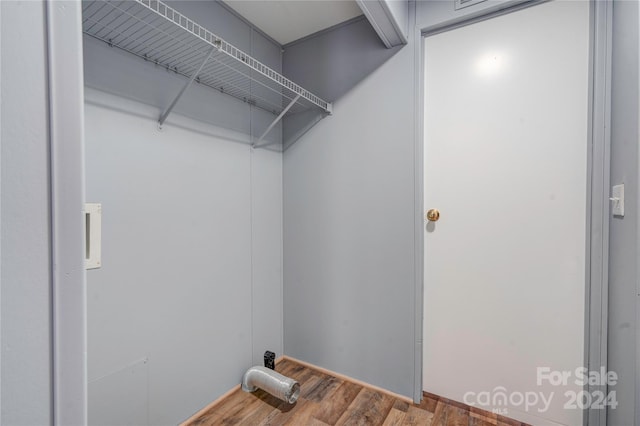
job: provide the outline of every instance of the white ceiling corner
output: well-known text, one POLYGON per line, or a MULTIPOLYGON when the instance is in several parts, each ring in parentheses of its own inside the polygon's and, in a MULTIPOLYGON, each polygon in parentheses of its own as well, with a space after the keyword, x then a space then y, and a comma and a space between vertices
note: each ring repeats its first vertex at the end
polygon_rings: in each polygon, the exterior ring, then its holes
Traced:
POLYGON ((282 45, 286 44, 353 18, 363 13, 355 1, 349 0, 223 0, 226 4, 265 33, 282 45))

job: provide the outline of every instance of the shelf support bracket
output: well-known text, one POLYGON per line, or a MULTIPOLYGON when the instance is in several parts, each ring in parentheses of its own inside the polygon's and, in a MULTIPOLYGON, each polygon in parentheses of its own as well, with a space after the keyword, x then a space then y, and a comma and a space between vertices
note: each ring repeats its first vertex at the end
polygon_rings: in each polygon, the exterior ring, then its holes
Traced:
POLYGON ((299 93, 283 110, 267 128, 257 140, 256 142, 252 144, 253 148, 258 147, 258 145, 271 130, 283 117, 294 104, 298 101, 301 96, 299 93))
POLYGON ((164 123, 171 112, 187 89, 188 89, 200 73, 214 52, 218 48, 213 47, 208 54, 197 70, 193 74, 188 82, 184 86, 169 106, 163 113, 160 117, 158 122, 160 129, 164 123))

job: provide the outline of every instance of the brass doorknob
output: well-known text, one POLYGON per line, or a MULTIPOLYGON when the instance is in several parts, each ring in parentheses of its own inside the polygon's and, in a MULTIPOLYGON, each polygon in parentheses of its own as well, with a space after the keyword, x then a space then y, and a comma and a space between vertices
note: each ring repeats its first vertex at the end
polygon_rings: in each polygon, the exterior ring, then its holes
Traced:
POLYGON ((440 213, 438 209, 429 209, 426 214, 426 218, 428 221, 435 222, 439 220, 440 214, 440 213))

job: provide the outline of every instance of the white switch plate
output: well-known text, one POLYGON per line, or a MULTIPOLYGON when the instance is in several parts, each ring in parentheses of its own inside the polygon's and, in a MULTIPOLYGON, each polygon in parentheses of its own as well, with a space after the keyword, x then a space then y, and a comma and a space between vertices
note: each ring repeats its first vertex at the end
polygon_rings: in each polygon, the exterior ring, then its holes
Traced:
POLYGON ((611 199, 612 203, 612 211, 613 215, 618 216, 624 216, 624 184, 622 184, 613 186, 611 199))

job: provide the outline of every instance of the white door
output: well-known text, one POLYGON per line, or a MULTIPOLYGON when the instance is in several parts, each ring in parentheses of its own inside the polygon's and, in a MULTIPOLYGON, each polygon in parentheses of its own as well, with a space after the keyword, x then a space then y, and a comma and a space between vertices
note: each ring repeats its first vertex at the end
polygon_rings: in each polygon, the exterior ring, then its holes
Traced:
POLYGON ((564 408, 571 398, 564 393, 583 389, 576 384, 575 369, 584 365, 586 201, 587 177, 589 30, 589 4, 585 1, 553 1, 425 38, 425 209, 438 208, 440 219, 425 226, 424 345, 423 386, 426 391, 534 424, 582 424, 581 410, 564 408), (566 386, 555 386, 544 378, 538 386, 538 367, 571 372, 566 386))

